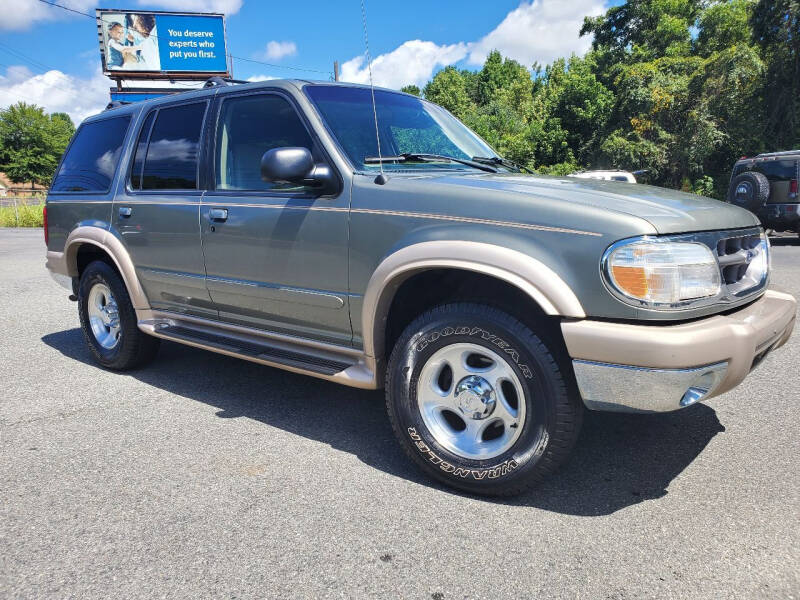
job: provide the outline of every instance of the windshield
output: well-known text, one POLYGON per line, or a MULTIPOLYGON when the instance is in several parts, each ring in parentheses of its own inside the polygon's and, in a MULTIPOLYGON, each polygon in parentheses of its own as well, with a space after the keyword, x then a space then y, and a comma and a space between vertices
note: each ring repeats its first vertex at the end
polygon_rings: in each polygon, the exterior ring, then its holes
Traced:
MULTIPOLYGON (((496 153, 474 133, 444 109, 413 96, 381 90, 374 90, 380 134, 381 155, 386 156, 409 154, 443 155, 468 160, 474 157, 495 157, 496 153)), ((329 129, 351 161, 360 170, 377 170, 381 167, 376 163, 365 164, 365 158, 378 156, 378 152, 371 92, 369 88, 356 88, 326 85, 310 85, 305 87, 306 93, 315 105, 329 129)), ((383 163, 384 170, 397 170, 442 168, 473 171, 473 167, 441 160, 427 160, 411 164, 407 161, 383 163)))

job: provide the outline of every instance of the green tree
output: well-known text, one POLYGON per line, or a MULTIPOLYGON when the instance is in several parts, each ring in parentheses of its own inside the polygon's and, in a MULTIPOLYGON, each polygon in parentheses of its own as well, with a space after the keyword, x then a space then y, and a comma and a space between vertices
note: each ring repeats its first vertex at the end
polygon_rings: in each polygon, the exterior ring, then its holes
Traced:
POLYGON ((49 184, 59 160, 74 131, 74 126, 68 115, 61 113, 47 115, 41 107, 20 102, 0 111, 0 167, 13 183, 49 184))
POLYGON ((473 107, 466 88, 466 82, 462 75, 455 67, 450 66, 440 70, 425 87, 423 91, 425 98, 444 107, 456 116, 464 120, 473 107))
POLYGON ((603 15, 595 17, 585 17, 580 34, 594 34, 593 48, 610 50, 617 58, 639 61, 650 60, 664 56, 686 56, 691 50, 691 34, 690 27, 694 25, 703 4, 702 0, 630 0, 621 5, 612 7, 603 15))
POLYGON ((763 125, 765 136, 770 139, 780 148, 788 148, 800 144, 800 0, 760 0, 754 10, 751 21, 753 39, 761 49, 766 67, 765 85, 763 97, 765 116, 763 125))
POLYGON ((751 41, 751 31, 749 25, 756 4, 756 0, 731 0, 723 1, 715 0, 700 13, 697 24, 698 32, 695 42, 695 47, 698 53, 703 56, 708 56, 714 52, 719 52, 740 45, 748 45, 751 41))
POLYGON ((579 162, 587 162, 590 158, 593 150, 607 128, 615 102, 615 95, 600 82, 593 72, 594 64, 591 57, 583 59, 574 55, 567 60, 559 59, 545 69, 539 94, 543 99, 548 117, 558 122, 559 127, 564 130, 567 143, 579 162))
POLYGON ((406 86, 402 87, 400 91, 419 97, 422 93, 419 87, 416 85, 411 84, 406 86))

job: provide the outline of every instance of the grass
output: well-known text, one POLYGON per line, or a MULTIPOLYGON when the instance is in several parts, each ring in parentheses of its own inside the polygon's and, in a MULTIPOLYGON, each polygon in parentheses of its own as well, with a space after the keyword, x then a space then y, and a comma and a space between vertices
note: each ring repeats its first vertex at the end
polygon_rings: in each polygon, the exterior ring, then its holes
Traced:
POLYGON ((11 206, 0 207, 0 227, 43 227, 43 210, 44 204, 37 204, 27 205, 19 204, 17 207, 11 206))

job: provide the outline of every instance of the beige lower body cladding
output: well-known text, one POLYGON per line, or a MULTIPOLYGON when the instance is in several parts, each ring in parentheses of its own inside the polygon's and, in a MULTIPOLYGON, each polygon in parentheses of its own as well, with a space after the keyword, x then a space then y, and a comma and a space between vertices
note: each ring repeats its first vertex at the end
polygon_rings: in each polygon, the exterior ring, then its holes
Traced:
POLYGON ((760 299, 738 311, 678 325, 640 325, 584 320, 561 323, 567 350, 572 358, 580 391, 587 406, 592 409, 656 412, 678 409, 696 401, 724 393, 739 384, 766 353, 778 348, 788 340, 793 330, 796 316, 796 302, 793 296, 769 289, 760 299))

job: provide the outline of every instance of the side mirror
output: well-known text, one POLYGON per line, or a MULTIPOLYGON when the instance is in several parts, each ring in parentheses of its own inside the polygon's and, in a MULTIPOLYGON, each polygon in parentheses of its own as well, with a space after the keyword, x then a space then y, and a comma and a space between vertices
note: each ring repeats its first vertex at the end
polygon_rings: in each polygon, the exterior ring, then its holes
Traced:
POLYGON ((315 164, 311 152, 305 147, 282 147, 269 150, 262 157, 260 165, 262 179, 267 182, 284 183, 291 183, 308 186, 314 188, 322 195, 334 193, 338 190, 338 181, 331 168, 323 163, 315 164))

